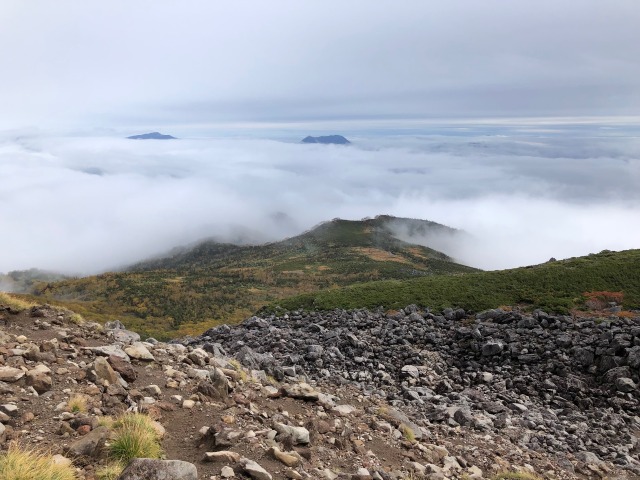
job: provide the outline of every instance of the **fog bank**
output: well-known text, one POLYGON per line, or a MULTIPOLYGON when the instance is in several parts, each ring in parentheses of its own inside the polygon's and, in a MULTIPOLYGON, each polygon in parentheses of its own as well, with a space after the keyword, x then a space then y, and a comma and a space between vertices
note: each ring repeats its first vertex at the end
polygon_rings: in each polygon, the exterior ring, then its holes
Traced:
POLYGON ((125 265, 207 237, 247 243, 276 240, 302 232, 320 222, 337 217, 355 219, 382 214, 427 219, 467 231, 470 235, 463 243, 429 239, 430 244, 470 265, 485 269, 513 267, 595 252, 640 247, 640 139, 629 134, 623 137, 526 134, 514 131, 510 136, 491 136, 472 131, 460 136, 349 136, 354 144, 348 147, 250 139, 184 139, 172 141, 134 141, 111 137, 8 137, 0 140, 0 226, 0 272, 34 267, 72 273, 94 273, 125 265))

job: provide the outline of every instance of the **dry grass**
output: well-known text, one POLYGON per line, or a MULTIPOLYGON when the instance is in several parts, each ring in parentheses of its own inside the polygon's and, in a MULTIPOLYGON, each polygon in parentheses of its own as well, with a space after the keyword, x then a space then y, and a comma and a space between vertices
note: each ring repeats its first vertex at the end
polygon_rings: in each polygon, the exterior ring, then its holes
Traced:
POLYGON ((501 472, 491 478, 490 480, 542 480, 542 478, 532 473, 511 471, 507 471, 505 472, 501 472))
POLYGON ((362 254, 375 261, 388 261, 408 264, 409 262, 406 258, 399 256, 387 251, 381 249, 370 247, 356 247, 352 249, 358 253, 362 254))
POLYGON ((59 465, 54 463, 51 455, 12 444, 6 452, 0 453, 0 473, 2 480, 77 480, 76 472, 73 466, 69 465, 59 465))
POLYGON ((0 305, 3 305, 17 311, 22 311, 32 307, 36 305, 35 303, 27 301, 15 295, 3 292, 0 292, 0 305))
POLYGON ((110 416, 101 416, 99 417, 98 418, 98 425, 107 427, 109 429, 113 429, 115 422, 115 420, 110 416))
POLYGON ((72 413, 83 413, 87 412, 87 400, 85 396, 80 394, 74 394, 67 402, 67 410, 72 413))
POLYGON ((153 420, 148 415, 133 413, 127 413, 113 423, 114 438, 109 447, 111 457, 122 462, 128 462, 134 458, 159 458, 162 454, 162 450, 160 445, 157 431, 153 424, 153 420))
POLYGON ((408 441, 412 443, 416 441, 415 433, 413 429, 407 425, 403 423, 399 425, 399 429, 402 433, 404 438, 408 441))
POLYGON ((81 325, 85 325, 86 321, 82 316, 82 315, 75 313, 73 313, 70 317, 70 322, 80 326, 81 325))
POLYGON ((238 380, 241 380, 245 384, 248 380, 248 375, 247 373, 239 361, 235 359, 230 359, 228 363, 237 371, 238 375, 238 380))
POLYGON ((95 474, 97 480, 117 480, 117 479, 125 468, 125 463, 118 461, 112 461, 106 465, 98 468, 95 474))

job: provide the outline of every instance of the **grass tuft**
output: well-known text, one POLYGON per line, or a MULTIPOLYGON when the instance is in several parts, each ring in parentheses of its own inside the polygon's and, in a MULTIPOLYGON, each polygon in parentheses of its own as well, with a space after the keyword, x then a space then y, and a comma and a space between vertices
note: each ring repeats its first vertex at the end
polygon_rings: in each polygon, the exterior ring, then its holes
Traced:
POLYGON ((51 455, 12 444, 6 452, 0 453, 0 465, 1 479, 6 480, 78 480, 74 467, 70 465, 59 465, 54 463, 51 455))
POLYGON ((416 441, 415 433, 413 429, 407 425, 403 423, 399 425, 399 429, 402 433, 405 439, 410 442, 412 443, 416 441))
POLYGON ((67 402, 67 410, 72 413, 87 413, 87 400, 85 396, 80 394, 74 394, 67 402))
POLYGON ((490 480, 542 480, 542 478, 534 474, 525 472, 509 471, 501 472, 491 478, 490 480))
POLYGON ((98 426, 104 426, 111 430, 113 429, 115 422, 115 420, 110 416, 101 416, 99 417, 98 418, 98 426))
POLYGON ((125 468, 125 464, 120 461, 113 461, 105 465, 98 468, 95 475, 97 480, 117 480, 117 479, 125 468))
POLYGON ((70 322, 75 324, 79 326, 83 325, 86 323, 85 319, 81 315, 77 313, 73 313, 69 318, 70 322))
POLYGON ((148 415, 133 413, 129 413, 124 415, 114 422, 113 427, 115 437, 110 445, 110 456, 115 459, 127 462, 134 458, 158 458, 162 455, 162 451, 159 441, 158 434, 153 424, 153 420, 148 415))
POLYGON ((238 379, 245 383, 248 381, 248 375, 247 373, 241 364, 237 359, 231 359, 227 362, 237 371, 238 375, 238 379))

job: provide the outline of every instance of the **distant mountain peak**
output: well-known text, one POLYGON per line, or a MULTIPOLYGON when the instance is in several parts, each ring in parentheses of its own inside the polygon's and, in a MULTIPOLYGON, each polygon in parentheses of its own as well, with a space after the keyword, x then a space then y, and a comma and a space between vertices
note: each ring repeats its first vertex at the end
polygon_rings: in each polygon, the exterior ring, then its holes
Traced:
POLYGON ((302 143, 310 143, 331 144, 335 144, 346 145, 352 143, 341 135, 330 135, 328 136, 316 136, 318 137, 309 136, 305 137, 302 141, 302 143))
POLYGON ((176 137, 169 135, 162 134, 158 132, 152 132, 148 133, 136 135, 127 137, 127 139, 132 139, 153 140, 165 140, 176 139, 176 137))

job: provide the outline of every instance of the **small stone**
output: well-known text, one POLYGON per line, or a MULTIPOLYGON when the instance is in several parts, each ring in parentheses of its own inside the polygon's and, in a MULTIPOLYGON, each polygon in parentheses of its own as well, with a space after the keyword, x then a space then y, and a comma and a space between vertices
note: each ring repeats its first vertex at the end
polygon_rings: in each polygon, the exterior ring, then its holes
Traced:
POLYGON ((221 472, 220 474, 222 478, 231 478, 235 477, 235 473, 233 469, 232 468, 228 466, 224 466, 221 470, 221 472))
POLYGON ((356 480, 371 480, 371 478, 372 478, 370 473, 366 468, 362 467, 357 470, 356 476, 356 480))
POLYGON ((106 381, 110 384, 114 384, 118 382, 118 376, 105 357, 100 356, 95 358, 93 368, 96 374, 96 378, 97 382, 102 385, 106 381))
POLYGON ((110 433, 108 427, 101 426, 96 428, 84 436, 73 442, 72 444, 65 448, 65 452, 76 457, 85 456, 89 457, 98 455, 110 433))
POLYGON ((576 458, 581 461, 587 464, 597 465, 601 463, 603 463, 602 462, 598 456, 594 453, 586 451, 582 451, 575 454, 576 458))
POLYGON ((35 418, 35 414, 32 412, 25 412, 22 416, 21 418, 23 422, 27 423, 33 421, 35 418))
POLYGON ((300 473, 295 470, 291 469, 286 469, 284 472, 285 477, 292 480, 301 480, 304 478, 300 473))
POLYGON ((182 407, 186 409, 192 409, 195 405, 195 401, 188 399, 189 400, 184 400, 182 404, 182 407))
POLYGON ((145 391, 149 393, 153 396, 155 397, 159 397, 162 393, 160 387, 154 384, 150 385, 147 385, 144 389, 145 391))
POLYGON ((337 405, 331 409, 332 412, 343 416, 347 416, 353 414, 358 411, 356 407, 349 405, 337 405))
POLYGON ((297 384, 291 385, 286 385, 282 387, 282 393, 287 396, 293 398, 300 399, 308 401, 317 401, 319 397, 319 393, 312 387, 306 383, 301 383, 297 384))
POLYGON ((503 342, 491 340, 482 346, 482 356, 491 356, 500 355, 503 350, 504 346, 503 342))
POLYGON ((299 456, 295 454, 287 452, 281 452, 277 447, 273 447, 268 451, 273 457, 284 464, 289 467, 294 467, 298 465, 301 460, 299 456))
POLYGON ((63 466, 70 466, 72 465, 72 461, 70 459, 59 454, 57 454, 52 456, 52 460, 53 464, 63 466))
POLYGON ((244 458, 242 458, 240 462, 243 467, 245 473, 255 480, 272 480, 272 476, 262 467, 254 461, 244 458))
POLYGON ((310 441, 310 436, 309 432, 306 428, 302 427, 296 427, 287 425, 280 423, 275 423, 274 428, 278 433, 287 437, 290 437, 294 445, 297 444, 308 444, 310 441))
POLYGON ((140 360, 149 361, 154 361, 155 359, 153 355, 149 351, 146 346, 139 342, 135 342, 130 345, 124 348, 124 352, 132 358, 140 360))
POLYGON ((479 467, 475 466, 470 466, 467 471, 469 480, 470 479, 475 479, 479 480, 483 478, 483 472, 479 467))
POLYGON ((48 375, 39 371, 32 370, 27 373, 26 378, 26 385, 30 386, 34 388, 38 394, 42 394, 52 389, 52 378, 48 375))
POLYGON ((415 365, 406 365, 402 367, 401 372, 406 376, 414 378, 418 378, 420 375, 420 373, 418 369, 415 365))
POLYGON ((80 425, 76 430, 76 432, 80 435, 85 435, 91 431, 91 426, 89 425, 80 425))
POLYGON ((131 382, 135 381, 137 377, 137 373, 135 369, 128 360, 120 356, 116 355, 111 355, 108 357, 108 361, 112 368, 122 376, 127 382, 131 382))
POLYGON ((106 345, 108 346, 88 347, 83 347, 83 351, 84 350, 90 351, 97 355, 100 355, 108 357, 113 355, 121 358, 126 361, 130 360, 128 355, 124 352, 120 346, 116 345, 106 345))
POLYGON ((637 387, 631 378, 624 377, 620 377, 615 380, 616 387, 620 392, 629 393, 635 391, 637 387))
POLYGON ((3 404, 5 405, 0 405, 0 412, 4 413, 10 417, 17 417, 19 414, 19 407, 13 404, 3 404))
POLYGON ((204 456, 203 461, 217 463, 238 463, 241 459, 240 454, 230 451, 222 450, 224 451, 205 452, 204 456))

